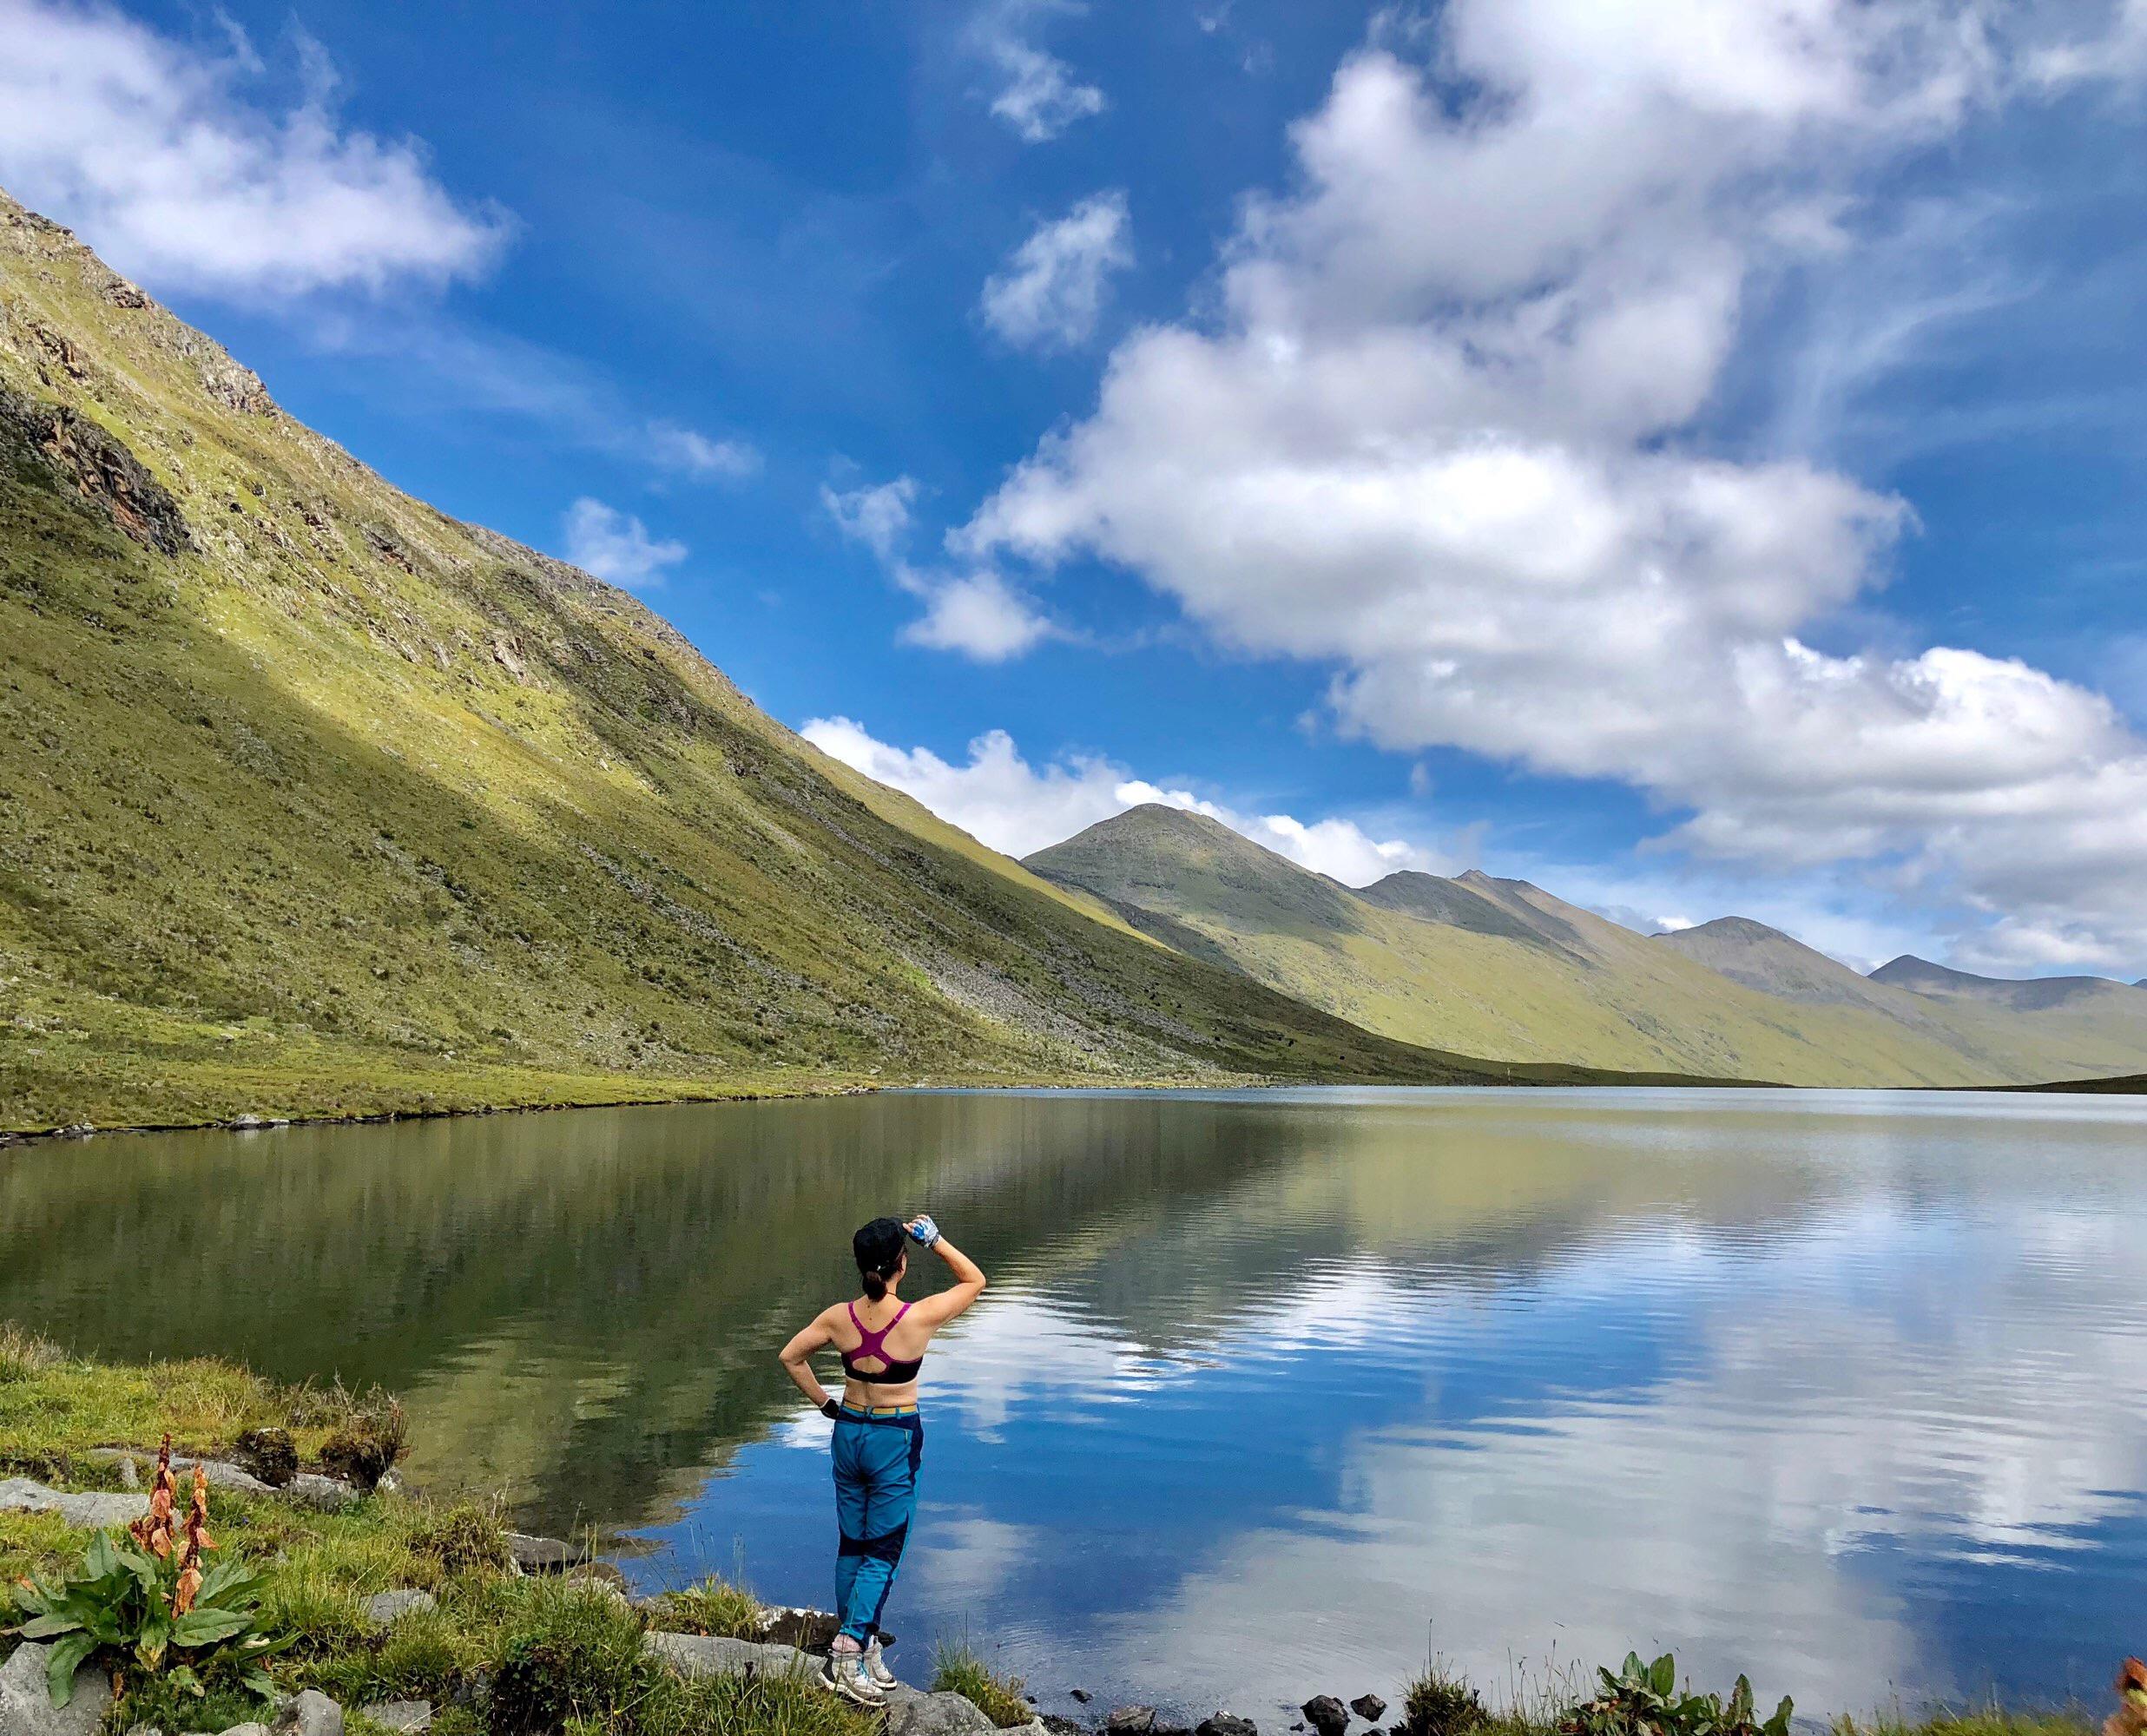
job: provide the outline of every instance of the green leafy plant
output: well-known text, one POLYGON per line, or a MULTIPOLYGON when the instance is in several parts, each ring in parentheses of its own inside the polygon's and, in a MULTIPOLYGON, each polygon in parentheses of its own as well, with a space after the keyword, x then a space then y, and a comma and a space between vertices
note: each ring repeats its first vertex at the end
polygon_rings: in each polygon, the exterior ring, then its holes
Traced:
POLYGON ((168 1672, 175 1687, 199 1693, 205 1673, 227 1664, 245 1687, 266 1698, 275 1687, 260 1666, 265 1656, 280 1648, 254 1632, 260 1575, 238 1561, 221 1563, 203 1575, 187 1610, 175 1614, 174 1601, 181 1575, 177 1555, 161 1561, 131 1539, 118 1542, 101 1533, 87 1547, 81 1570, 56 1586, 32 1577, 17 1588, 16 1601, 26 1619, 12 1630, 26 1640, 53 1640, 47 1676, 54 1706, 68 1704, 76 1668, 102 1646, 122 1652, 145 1672, 168 1672))
POLYGON ((236 1560, 202 1571, 203 1554, 217 1547, 207 1534, 207 1482, 197 1466, 190 1509, 182 1527, 175 1525, 168 1436, 161 1447, 149 1513, 122 1538, 97 1533, 84 1553, 80 1570, 53 1583, 34 1576, 23 1579, 15 1595, 24 1619, 11 1630, 28 1641, 53 1641, 48 1664, 48 1688, 56 1708, 69 1703, 76 1671, 101 1647, 123 1653, 142 1672, 164 1677, 168 1687, 199 1697, 206 1694, 205 1677, 235 1678, 240 1687, 266 1699, 275 1691, 262 1662, 280 1647, 256 1632, 260 1575, 236 1560))
POLYGON ((1618 1672, 1599 1668, 1600 1691, 1595 1699, 1572 1709, 1559 1726, 1566 1736, 1788 1736, 1793 1708, 1790 1698, 1784 1695, 1775 1713, 1762 1723, 1756 1720, 1749 1681, 1741 1674, 1726 1702, 1721 1695, 1678 1691, 1673 1655, 1667 1654, 1645 1665, 1636 1653, 1630 1653, 1618 1672))

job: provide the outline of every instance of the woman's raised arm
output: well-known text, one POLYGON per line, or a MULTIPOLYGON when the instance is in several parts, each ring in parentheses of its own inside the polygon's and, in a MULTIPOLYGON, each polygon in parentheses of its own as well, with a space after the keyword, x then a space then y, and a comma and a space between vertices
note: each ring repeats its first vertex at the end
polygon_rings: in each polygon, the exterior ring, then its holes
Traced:
POLYGON ((947 1290, 918 1302, 914 1310, 928 1324, 936 1327, 958 1316, 974 1303, 987 1286, 987 1279, 982 1269, 943 1235, 938 1235, 929 1246, 952 1268, 957 1282, 947 1290))

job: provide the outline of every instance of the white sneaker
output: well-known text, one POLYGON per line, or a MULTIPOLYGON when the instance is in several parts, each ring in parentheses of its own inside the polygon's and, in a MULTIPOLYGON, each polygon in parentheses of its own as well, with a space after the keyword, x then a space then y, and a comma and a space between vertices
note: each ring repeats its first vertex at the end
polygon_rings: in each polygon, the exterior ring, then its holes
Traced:
POLYGON ((899 1681, 886 1666, 882 1644, 876 1635, 867 1646, 862 1654, 863 1667, 869 1680, 883 1690, 900 1686, 899 1681))
POLYGON ((862 1652, 831 1652, 819 1675, 820 1684, 856 1704, 878 1708, 886 1703, 880 1686, 866 1672, 862 1652))

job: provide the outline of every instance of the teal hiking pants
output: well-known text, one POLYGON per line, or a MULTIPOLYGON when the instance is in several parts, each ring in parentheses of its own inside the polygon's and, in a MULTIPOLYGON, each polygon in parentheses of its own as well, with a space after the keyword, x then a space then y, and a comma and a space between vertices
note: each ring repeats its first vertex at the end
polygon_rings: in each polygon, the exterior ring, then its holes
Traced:
POLYGON ((917 1477, 923 1446, 922 1420, 913 1409, 900 1414, 871 1415, 844 1404, 835 1421, 833 1441, 833 1464, 840 1536, 836 1578, 836 1608, 841 1619, 841 1632, 864 1647, 875 1634, 901 1558, 915 1505, 917 1477))

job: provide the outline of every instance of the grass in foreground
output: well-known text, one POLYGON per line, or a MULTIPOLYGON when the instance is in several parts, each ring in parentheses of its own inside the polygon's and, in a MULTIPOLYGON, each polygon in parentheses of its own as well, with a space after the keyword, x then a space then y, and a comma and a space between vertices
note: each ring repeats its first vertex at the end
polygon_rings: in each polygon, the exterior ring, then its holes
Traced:
POLYGON ((1036 1715, 1024 1697, 1024 1682, 1018 1677, 994 1674, 965 1641, 943 1642, 938 1649, 932 1689, 935 1692, 953 1692, 965 1696, 1000 1728, 1014 1728, 1028 1724, 1036 1715))
MULTIPOLYGON (((716 1579, 682 1590, 642 1610, 594 1579, 516 1575, 500 1514, 479 1504, 442 1505, 381 1492, 333 1514, 217 1489, 210 1495, 215 1566, 243 1562, 262 1575, 254 1629, 279 1647, 265 1660, 279 1693, 316 1687, 351 1709, 353 1736, 379 1736, 357 1711, 374 1700, 425 1698, 435 1702, 439 1736, 872 1736, 873 1721, 801 1680, 682 1680, 643 1655, 647 1628, 741 1634, 756 1631, 762 1611, 748 1593, 716 1579), (431 1593, 436 1607, 407 1613, 383 1632, 367 1623, 365 1601, 377 1592, 407 1588, 431 1593)), ((210 1358, 128 1367, 76 1358, 21 1329, 0 1325, 0 1464, 70 1489, 111 1485, 115 1468, 86 1454, 95 1445, 148 1446, 167 1426, 184 1448, 206 1457, 226 1453, 242 1430, 270 1422, 289 1428, 307 1461, 379 1409, 339 1390, 281 1386, 210 1358)), ((144 1668, 128 1644, 101 1654, 123 1681, 113 1728, 218 1729, 262 1717, 264 1703, 201 1651, 199 1690, 179 1677, 176 1649, 162 1669, 144 1668)), ((87 1536, 51 1516, 0 1512, 0 1574, 8 1583, 33 1572, 49 1583, 82 1572, 87 1536)), ((12 1652, 17 1638, 0 1634, 0 1657, 12 1652)))

